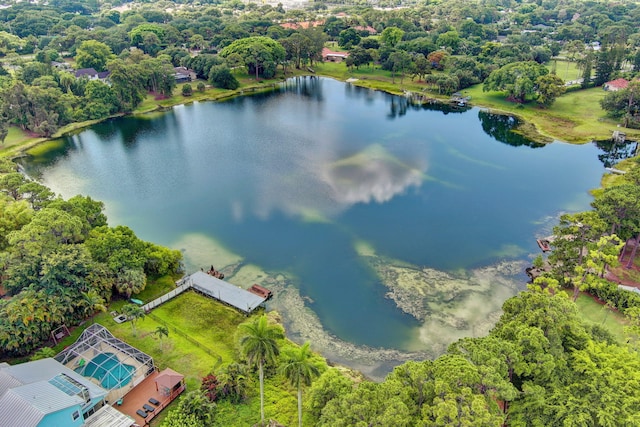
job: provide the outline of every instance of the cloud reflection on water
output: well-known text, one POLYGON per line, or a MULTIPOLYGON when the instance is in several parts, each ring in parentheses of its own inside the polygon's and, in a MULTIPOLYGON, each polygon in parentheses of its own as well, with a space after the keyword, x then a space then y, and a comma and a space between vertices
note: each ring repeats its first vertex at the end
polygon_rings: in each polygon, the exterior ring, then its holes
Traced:
MULTIPOLYGON (((311 150, 289 155, 298 158, 295 171, 284 174, 277 168, 262 171, 271 176, 267 179, 256 179, 256 198, 253 202, 255 215, 266 220, 272 212, 279 210, 288 215, 299 216, 316 221, 326 220, 360 203, 385 203, 397 196, 405 193, 411 187, 419 188, 425 178, 426 166, 413 166, 410 162, 415 162, 415 158, 403 160, 395 156, 381 145, 377 144, 369 145, 357 153, 340 157, 329 142, 315 151, 311 150)), ((247 212, 236 199, 232 205, 232 211, 235 219, 239 221, 247 212)))

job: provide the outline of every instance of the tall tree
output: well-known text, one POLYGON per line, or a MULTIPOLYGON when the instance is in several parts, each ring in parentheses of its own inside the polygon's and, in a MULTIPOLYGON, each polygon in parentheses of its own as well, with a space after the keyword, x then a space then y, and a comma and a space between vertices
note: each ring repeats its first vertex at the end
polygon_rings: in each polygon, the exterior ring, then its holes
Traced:
POLYGON ((618 256, 623 245, 619 238, 615 235, 607 235, 600 238, 596 244, 595 248, 588 251, 586 256, 584 265, 580 265, 576 266, 575 271, 578 278, 575 280, 573 300, 576 301, 580 290, 585 290, 589 288, 597 288, 607 282, 603 279, 604 273, 608 266, 614 267, 618 265, 618 256))
POLYGON ((615 70, 615 54, 612 48, 603 46, 597 54, 596 57, 596 70, 595 85, 600 86, 610 80, 612 74, 615 70))
POLYGON ((297 390, 299 427, 302 427, 302 386, 311 386, 312 380, 320 375, 320 370, 312 361, 312 354, 309 346, 309 342, 305 342, 302 346, 294 349, 289 349, 282 355, 284 356, 280 368, 283 374, 297 390))
POLYGON ((106 71, 107 64, 110 60, 115 59, 115 57, 108 45, 96 40, 87 40, 82 42, 76 51, 76 56, 75 58, 78 68, 92 68, 99 72, 106 71))
POLYGON ((0 116, 0 144, 4 144, 4 142, 7 136, 8 136, 9 130, 8 122, 4 117, 0 116))
POLYGON ((242 350, 250 365, 258 367, 260 388, 260 405, 261 425, 264 426, 264 365, 275 362, 279 352, 278 340, 283 339, 284 335, 282 330, 278 325, 269 325, 266 314, 256 318, 250 323, 244 323, 239 326, 243 334, 240 339, 240 343, 242 350))
POLYGON ((402 84, 406 71, 410 69, 413 64, 410 54, 404 51, 399 50, 394 52, 390 55, 388 60, 390 67, 392 71, 392 83, 395 83, 395 73, 399 71, 400 77, 400 84, 402 84))
POLYGON ((492 72, 484 82, 483 87, 483 91, 505 91, 509 97, 519 102, 524 102, 527 96, 533 95, 536 91, 536 81, 538 77, 548 74, 548 70, 545 66, 532 61, 526 62, 517 62, 508 64, 492 72))
POLYGON ((595 211, 587 211, 587 212, 572 214, 565 214, 560 217, 559 224, 553 228, 554 239, 551 243, 553 250, 549 258, 552 267, 552 271, 556 279, 564 283, 570 281, 577 265, 582 265, 584 254, 594 247, 596 241, 606 232, 607 228, 606 224, 595 211))
POLYGON ((637 236, 640 232, 640 186, 629 184, 625 184, 607 188, 600 194, 595 199, 592 204, 598 214, 610 227, 610 234, 615 234, 626 242, 632 237, 637 236))
POLYGON ((380 36, 381 42, 391 47, 395 47, 402 39, 405 33, 402 29, 395 27, 386 27, 382 32, 380 36))
POLYGON ((155 335, 159 338, 161 351, 163 350, 163 337, 168 337, 169 335, 169 330, 166 326, 162 325, 159 325, 154 332, 155 335))
POLYGON ((318 420, 323 409, 329 401, 347 395, 353 388, 353 381, 339 371, 335 368, 329 368, 314 382, 308 391, 307 396, 307 406, 313 418, 318 420))
POLYGON ((537 78, 535 82, 537 86, 537 95, 538 93, 537 101, 541 106, 547 107, 551 106, 559 96, 566 92, 566 88, 562 79, 556 75, 552 74, 547 74, 537 78))
POLYGON ((255 75, 257 81, 259 74, 266 78, 274 77, 277 65, 283 62, 286 56, 286 52, 283 46, 279 43, 267 37, 261 36, 255 36, 237 40, 232 43, 221 50, 219 54, 223 59, 235 53, 239 54, 248 68, 248 72, 255 75))
POLYGON ((137 64, 126 63, 119 59, 108 62, 107 67, 110 72, 110 80, 112 84, 111 88, 117 99, 121 110, 125 112, 130 112, 141 103, 144 98, 144 75, 137 64))

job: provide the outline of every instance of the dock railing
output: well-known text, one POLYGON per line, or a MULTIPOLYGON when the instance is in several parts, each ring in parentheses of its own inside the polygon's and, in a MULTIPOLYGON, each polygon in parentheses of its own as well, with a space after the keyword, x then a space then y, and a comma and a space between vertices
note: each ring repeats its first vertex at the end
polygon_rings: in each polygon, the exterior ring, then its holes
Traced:
POLYGON ((175 297, 180 294, 192 287, 191 281, 188 281, 177 287, 173 290, 146 304, 142 306, 143 310, 147 313, 153 309, 175 297))

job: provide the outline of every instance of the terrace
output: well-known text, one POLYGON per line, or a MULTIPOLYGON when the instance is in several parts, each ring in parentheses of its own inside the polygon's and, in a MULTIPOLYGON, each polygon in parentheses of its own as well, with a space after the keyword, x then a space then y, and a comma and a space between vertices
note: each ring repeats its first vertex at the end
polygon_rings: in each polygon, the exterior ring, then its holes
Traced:
POLYGON ((160 372, 155 371, 129 392, 121 399, 120 404, 114 404, 118 411, 135 419, 136 424, 142 426, 149 423, 153 418, 182 393, 185 389, 184 376, 168 368, 160 372))

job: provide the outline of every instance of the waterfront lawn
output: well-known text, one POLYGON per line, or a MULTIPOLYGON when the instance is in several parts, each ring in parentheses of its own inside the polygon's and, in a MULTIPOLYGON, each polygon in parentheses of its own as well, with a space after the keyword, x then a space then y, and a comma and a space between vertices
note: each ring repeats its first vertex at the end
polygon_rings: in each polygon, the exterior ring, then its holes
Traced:
POLYGON ((15 126, 9 126, 8 130, 8 134, 4 141, 0 147, 0 155, 6 156, 10 156, 16 153, 19 148, 28 143, 31 144, 35 144, 45 140, 45 138, 34 137, 34 135, 28 132, 26 132, 15 126))
POLYGON ((180 277, 178 276, 175 277, 168 275, 160 277, 149 280, 144 290, 138 294, 133 297, 147 303, 167 293, 172 290, 176 287, 175 281, 180 277))
POLYGON ((590 294, 581 293, 576 301, 577 308, 579 313, 585 322, 602 326, 608 330, 620 344, 626 343, 627 337, 623 329, 628 323, 624 316, 617 311, 610 308, 598 302, 590 294))
MULTIPOLYGON (((224 365, 239 361, 237 325, 251 319, 230 307, 192 291, 188 291, 153 310, 151 314, 136 322, 134 334, 130 322, 119 324, 113 321, 110 311, 120 311, 127 301, 115 300, 110 304, 108 312, 96 315, 94 321, 104 326, 115 336, 153 357, 155 365, 162 369, 169 367, 185 375, 187 389, 193 390, 200 387, 202 377, 212 372, 219 372, 224 365), (169 328, 169 336, 160 340, 154 332, 161 324, 169 328)), ((272 368, 268 368, 265 380, 265 413, 268 418, 275 419, 285 425, 294 425, 297 421, 296 390, 272 368)), ((259 409, 260 403, 257 376, 251 375, 247 400, 240 404, 219 401, 214 426, 241 427, 254 424, 259 421, 259 409)), ((56 352, 73 343, 91 322, 87 321, 84 325, 73 330, 71 336, 66 338, 55 348, 56 352)), ((174 403, 150 423, 152 427, 159 426, 167 413, 178 405, 174 403)), ((280 343, 281 350, 296 345, 286 339, 280 343)), ((326 370, 326 361, 316 354, 315 362, 326 370)), ((251 316, 261 316, 261 311, 251 316)), ((166 278, 170 283, 174 278, 166 278)))
MULTIPOLYGON (((600 106, 599 102, 607 93, 600 88, 593 88, 565 93, 548 109, 538 107, 535 102, 520 105, 507 101, 505 95, 501 92, 483 92, 481 83, 464 90, 462 94, 470 96, 472 104, 507 112, 512 112, 527 121, 532 122, 540 133, 547 136, 552 136, 570 142, 588 142, 592 140, 600 140, 609 139, 614 130, 619 129, 616 122, 608 118, 600 106)), ((635 135, 636 137, 640 134, 637 130, 625 129, 627 136, 635 135)))
POLYGON ((395 78, 392 78, 391 72, 387 70, 383 70, 380 65, 372 66, 363 65, 358 69, 354 68, 350 71, 344 62, 339 63, 331 62, 320 63, 315 64, 313 68, 319 75, 328 76, 340 80, 345 80, 352 78, 359 80, 354 85, 385 91, 391 93, 400 94, 405 90, 416 92, 423 92, 432 98, 439 98, 446 100, 451 97, 439 95, 435 92, 426 92, 427 87, 423 82, 413 79, 406 73, 401 85, 400 74, 396 73, 395 78))

